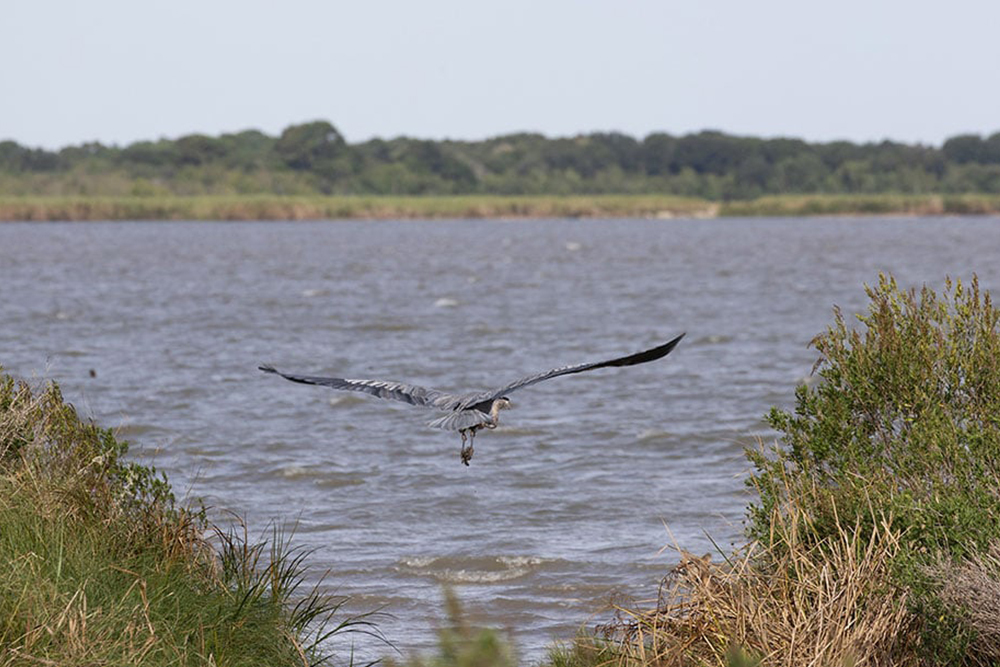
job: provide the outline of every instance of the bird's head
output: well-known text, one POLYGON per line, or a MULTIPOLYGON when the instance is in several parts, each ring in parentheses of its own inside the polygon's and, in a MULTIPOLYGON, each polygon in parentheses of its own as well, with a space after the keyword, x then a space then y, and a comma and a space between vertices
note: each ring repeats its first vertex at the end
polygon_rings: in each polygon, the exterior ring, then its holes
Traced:
POLYGON ((513 407, 512 403, 509 398, 504 396, 497 399, 494 404, 496 410, 500 410, 509 409, 513 407))

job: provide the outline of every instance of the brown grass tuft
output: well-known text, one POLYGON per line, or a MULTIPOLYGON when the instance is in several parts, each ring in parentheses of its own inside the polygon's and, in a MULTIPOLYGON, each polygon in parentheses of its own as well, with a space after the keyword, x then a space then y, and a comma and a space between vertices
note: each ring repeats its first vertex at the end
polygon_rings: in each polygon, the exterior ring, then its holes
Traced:
POLYGON ((753 664, 796 667, 911 665, 919 663, 918 623, 906 608, 906 594, 889 583, 891 562, 899 548, 899 537, 886 517, 865 540, 855 526, 839 526, 835 538, 819 544, 810 544, 799 536, 805 518, 801 509, 788 505, 772 517, 775 530, 784 533, 784 548, 779 556, 752 545, 723 563, 713 563, 709 555, 698 557, 683 553, 679 564, 663 580, 656 605, 646 609, 617 605, 615 621, 603 628, 604 637, 617 647, 617 658, 605 664, 665 667, 695 665, 753 664))
POLYGON ((1000 543, 993 543, 987 552, 978 554, 961 562, 953 562, 943 559, 927 572, 939 584, 939 599, 975 631, 969 648, 983 664, 998 664, 1000 660, 1000 543))

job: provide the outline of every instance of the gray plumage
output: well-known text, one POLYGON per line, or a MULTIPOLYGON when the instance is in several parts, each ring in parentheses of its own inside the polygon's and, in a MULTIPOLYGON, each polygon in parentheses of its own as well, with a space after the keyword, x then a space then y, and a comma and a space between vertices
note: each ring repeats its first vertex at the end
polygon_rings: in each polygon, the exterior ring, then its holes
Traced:
POLYGON ((338 390, 362 392, 381 398, 445 411, 449 413, 428 423, 431 427, 459 431, 463 441, 462 460, 467 466, 473 452, 471 442, 479 428, 495 428, 498 422, 498 411, 511 407, 507 395, 519 389, 556 377, 609 367, 631 366, 657 360, 669 354, 685 335, 683 333, 667 343, 635 354, 604 361, 565 366, 525 377, 493 390, 460 394, 451 394, 415 385, 390 381, 313 376, 283 373, 268 365, 260 365, 258 370, 278 375, 292 382, 329 387, 338 390), (467 435, 471 443, 465 447, 467 435))

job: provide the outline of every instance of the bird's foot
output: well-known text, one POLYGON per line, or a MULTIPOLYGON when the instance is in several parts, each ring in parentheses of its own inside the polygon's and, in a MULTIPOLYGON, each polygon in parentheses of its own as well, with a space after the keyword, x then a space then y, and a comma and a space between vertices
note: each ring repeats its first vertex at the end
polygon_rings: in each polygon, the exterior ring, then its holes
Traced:
POLYGON ((461 460, 464 465, 469 466, 469 462, 473 456, 474 450, 472 446, 470 446, 461 450, 461 460))

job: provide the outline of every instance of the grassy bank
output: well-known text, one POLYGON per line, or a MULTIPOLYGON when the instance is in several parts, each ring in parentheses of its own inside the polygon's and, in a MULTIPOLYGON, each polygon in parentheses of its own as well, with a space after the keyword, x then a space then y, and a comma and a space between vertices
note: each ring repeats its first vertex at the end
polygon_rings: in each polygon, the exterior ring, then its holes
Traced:
POLYGON ((430 196, 426 197, 352 196, 249 196, 136 197, 0 197, 0 221, 28 220, 39 221, 114 220, 265 220, 530 218, 629 217, 703 217, 714 215, 715 205, 701 200, 680 197, 647 195, 565 196, 430 196))
POLYGON ((864 215, 1000 215, 1000 195, 913 195, 879 194, 874 195, 792 195, 764 197, 752 200, 727 202, 720 206, 719 216, 775 216, 864 215))
POLYGON ((745 201, 718 202, 666 195, 522 196, 463 195, 459 196, 280 196, 276 195, 107 197, 97 196, 41 197, 0 196, 0 221, 176 220, 285 220, 534 218, 697 218, 729 216, 905 215, 1000 215, 1000 195, 878 195, 784 195, 745 201))
POLYGON ((126 446, 109 431, 82 421, 53 384, 37 391, 0 374, 0 563, 0 662, 4 665, 248 665, 315 665, 325 659, 318 641, 339 632, 368 629, 365 619, 337 618, 340 601, 301 588, 303 556, 278 530, 267 540, 251 540, 245 530, 210 531, 201 514, 178 507, 165 480, 146 467, 124 460, 126 446))

